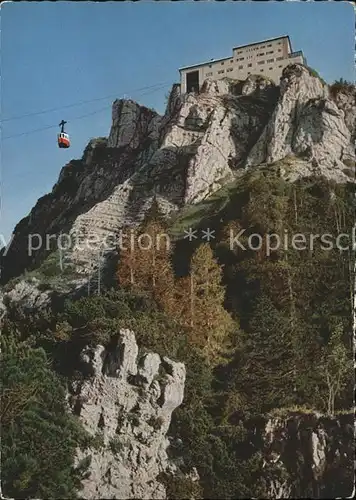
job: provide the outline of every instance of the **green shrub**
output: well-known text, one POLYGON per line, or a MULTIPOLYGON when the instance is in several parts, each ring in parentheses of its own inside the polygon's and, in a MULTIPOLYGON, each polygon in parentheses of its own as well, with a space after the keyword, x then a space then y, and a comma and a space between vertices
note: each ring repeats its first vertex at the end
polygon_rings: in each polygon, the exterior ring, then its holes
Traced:
POLYGON ((315 69, 308 66, 306 66, 311 76, 318 78, 324 85, 328 85, 327 84, 325 81, 319 74, 315 69))
POLYGON ((343 160, 343 162, 345 165, 351 169, 355 169, 355 160, 354 160, 350 158, 347 158, 343 160))
POLYGON ((127 415, 127 419, 131 424, 134 427, 138 427, 140 424, 140 419, 139 415, 138 415, 134 413, 128 413, 127 415))
POLYGON ((167 498, 171 500, 194 499, 200 499, 204 498, 201 486, 198 481, 192 481, 192 479, 181 474, 172 476, 173 475, 162 473, 158 476, 158 480, 165 486, 167 498))
POLYGON ((112 452, 112 453, 116 455, 120 453, 124 447, 124 445, 122 441, 121 441, 119 437, 114 437, 109 441, 109 445, 112 452))
POLYGON ((2 370, 1 379, 2 469, 2 485, 4 494, 12 498, 74 498, 79 472, 74 469, 74 459, 76 448, 82 437, 82 430, 76 420, 67 414, 64 388, 59 378, 52 370, 45 353, 42 349, 34 349, 21 343, 16 345, 4 342, 1 360, 2 370))
POLYGON ((153 417, 153 416, 149 419, 148 423, 153 429, 157 431, 161 429, 162 426, 164 421, 162 417, 158 416, 159 417, 153 417))
POLYGON ((335 98, 338 93, 342 92, 343 93, 350 94, 355 94, 355 84, 351 82, 347 81, 342 78, 338 79, 340 80, 337 80, 329 87, 331 95, 335 98))

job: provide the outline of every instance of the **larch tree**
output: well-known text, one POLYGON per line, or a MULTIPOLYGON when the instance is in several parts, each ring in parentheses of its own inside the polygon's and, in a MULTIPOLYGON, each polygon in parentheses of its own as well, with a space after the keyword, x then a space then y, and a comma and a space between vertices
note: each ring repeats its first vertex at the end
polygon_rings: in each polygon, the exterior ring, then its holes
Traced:
POLYGON ((122 286, 129 286, 141 291, 151 293, 157 302, 168 314, 174 310, 174 291, 175 287, 174 274, 171 262, 171 254, 170 241, 165 231, 165 227, 156 216, 151 220, 147 217, 141 227, 131 231, 129 241, 122 245, 120 252, 118 269, 117 274, 119 282, 122 286))
POLYGON ((117 272, 117 277, 120 285, 126 287, 128 286, 133 287, 137 284, 137 265, 138 263, 136 250, 132 244, 132 241, 137 241, 137 230, 131 230, 131 234, 128 242, 120 241, 119 256, 119 262, 117 272))
POLYGON ((234 324, 232 319, 228 312, 224 309, 225 290, 221 282, 222 278, 222 269, 214 258, 210 245, 206 243, 198 247, 192 256, 190 269, 188 306, 189 316, 189 324, 191 328, 192 339, 202 350, 209 360, 213 363, 218 362, 223 360, 224 354, 228 353, 230 349, 230 335, 233 329, 234 324))

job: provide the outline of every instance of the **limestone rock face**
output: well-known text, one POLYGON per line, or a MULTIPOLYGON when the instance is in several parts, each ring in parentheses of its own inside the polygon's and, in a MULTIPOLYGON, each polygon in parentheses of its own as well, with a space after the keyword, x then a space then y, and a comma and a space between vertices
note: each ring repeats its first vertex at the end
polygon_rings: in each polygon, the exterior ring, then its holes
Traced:
POLYGON ((350 143, 350 133, 343 120, 343 112, 339 110, 333 102, 327 99, 318 99, 308 103, 301 114, 299 122, 296 128, 293 143, 293 150, 296 154, 301 156, 306 155, 309 161, 313 162, 322 168, 327 177, 333 177, 333 172, 337 173, 342 171, 343 165, 341 161, 344 151, 350 143))
POLYGON ((80 497, 87 499, 110 498, 122 499, 133 498, 166 499, 165 487, 158 481, 157 476, 162 472, 174 472, 176 466, 168 459, 167 450, 169 443, 167 435, 172 413, 183 401, 186 371, 184 364, 171 361, 167 358, 161 359, 158 354, 149 353, 139 356, 134 333, 128 330, 121 330, 117 346, 109 352, 102 346, 84 349, 81 355, 83 371, 88 374, 85 382, 73 384, 69 398, 72 411, 78 415, 86 431, 97 440, 98 444, 85 451, 78 451, 77 463, 91 455, 91 461, 88 478, 84 480, 80 497))
POLYGON ((52 298, 52 291, 42 291, 39 289, 40 281, 34 278, 27 280, 22 280, 17 283, 9 290, 1 293, 0 304, 0 319, 5 316, 8 310, 16 309, 17 314, 24 315, 33 313, 34 311, 45 310, 51 306, 52 298))
POLYGON ((90 141, 81 160, 72 160, 62 171, 53 191, 40 199, 29 215, 17 225, 13 240, 2 260, 2 282, 6 283, 10 278, 39 265, 50 250, 41 248, 31 255, 27 254, 29 234, 38 233, 43 237, 64 232, 70 235, 71 249, 69 259, 76 267, 78 275, 86 276, 116 251, 118 236, 123 227, 133 227, 139 223, 155 198, 166 215, 179 211, 185 205, 198 203, 249 168, 294 159, 286 176, 291 182, 300 177, 312 175, 322 175, 337 182, 350 182, 355 170, 354 133, 355 106, 350 93, 332 96, 329 87, 304 66, 295 64, 285 68, 279 87, 262 76, 251 75, 246 81, 222 80, 206 80, 199 94, 180 95, 178 84, 173 85, 164 117, 130 100, 118 100, 113 103, 112 125, 109 137, 90 141))
POLYGON ((273 81, 260 75, 250 75, 243 83, 241 89, 241 95, 252 95, 261 97, 262 96, 269 96, 273 93, 277 96, 278 87, 276 87, 273 81))
POLYGON ((310 173, 317 173, 340 182, 347 182, 347 177, 342 170, 346 168, 342 161, 344 152, 349 150, 351 142, 351 134, 344 120, 344 112, 340 110, 330 97, 328 87, 317 77, 311 75, 308 69, 297 64, 286 67, 283 73, 280 86, 280 97, 267 126, 258 140, 251 150, 246 161, 246 166, 258 165, 264 162, 268 164, 275 162, 293 154, 306 159, 310 165, 310 173))
POLYGON ((4 303, 4 296, 2 292, 0 290, 0 323, 5 316, 7 311, 6 306, 4 303))
MULTIPOLYGON (((72 226, 72 234, 96 235, 102 242, 109 234, 113 236, 119 232, 123 225, 135 225, 142 219, 154 196, 166 214, 175 211, 187 203, 197 203, 218 189, 226 182, 233 179, 237 168, 242 165, 251 144, 260 134, 270 115, 271 103, 253 96, 236 96, 229 94, 230 82, 207 82, 199 95, 178 96, 175 87, 167 109, 175 110, 173 115, 165 115, 160 122, 160 145, 142 167, 134 170, 133 174, 122 183, 116 186, 110 196, 87 211, 79 215, 72 226)), ((74 253, 76 261, 82 261, 85 269, 90 261, 95 259, 95 252, 74 253)), ((114 145, 114 140, 109 140, 109 144, 114 145)), ((122 148, 123 142, 117 143, 122 148)), ((148 128, 143 127, 147 134, 148 128)), ((115 117, 114 124, 119 119, 115 117)), ((132 137, 132 131, 127 135, 132 137)), ((131 109, 130 116, 134 113, 131 109)))
POLYGON ((146 108, 131 100, 117 100, 113 103, 112 114, 112 125, 108 141, 108 148, 114 148, 129 147, 133 150, 143 146, 142 142, 143 136, 147 142, 154 143, 158 138, 159 125, 162 118, 157 113, 150 109, 146 108))
POLYGON ((344 115, 344 119, 345 123, 351 134, 352 141, 354 141, 356 137, 356 129, 355 125, 356 113, 356 96, 355 87, 337 91, 333 96, 332 96, 338 108, 343 111, 344 115))
POLYGON ((214 80, 210 78, 206 79, 202 86, 201 92, 204 94, 215 95, 224 95, 229 93, 230 89, 230 85, 228 80, 224 79, 218 80, 214 80))
POLYGON ((264 476, 269 486, 269 498, 323 498, 323 490, 330 491, 331 485, 334 485, 336 495, 344 498, 351 496, 353 487, 352 483, 353 457, 354 453, 350 444, 353 440, 353 417, 351 413, 334 417, 326 416, 317 413, 290 412, 284 417, 271 417, 266 421, 262 434, 263 447, 262 445, 264 476), (336 475, 349 470, 349 481, 336 475))

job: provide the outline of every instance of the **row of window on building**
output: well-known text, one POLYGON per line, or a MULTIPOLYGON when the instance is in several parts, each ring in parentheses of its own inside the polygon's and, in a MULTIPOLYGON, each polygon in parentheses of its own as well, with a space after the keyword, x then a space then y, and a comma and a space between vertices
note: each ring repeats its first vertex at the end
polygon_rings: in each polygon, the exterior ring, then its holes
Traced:
MULTIPOLYGON (((263 49, 267 47, 272 47, 272 46, 271 42, 270 44, 258 46, 256 47, 251 47, 251 48, 238 51, 237 54, 241 54, 245 52, 249 52, 263 49)), ((279 45, 283 43, 280 41, 276 43, 279 45)), ((259 55, 261 54, 256 54, 259 55)))
MULTIPOLYGON (((258 65, 262 65, 266 63, 271 63, 275 61, 280 61, 284 59, 283 57, 279 57, 275 59, 269 59, 266 61, 258 61, 257 63, 258 65)), ((235 68, 228 68, 226 71, 228 74, 228 72, 232 72, 235 68)), ((216 74, 223 74, 225 71, 226 70, 220 70, 216 72, 218 73, 216 74)), ((213 74, 213 72, 210 72, 206 73, 206 76, 212 76, 213 74)), ((241 65, 237 67, 240 70, 244 69, 244 67, 245 66, 241 65)), ((247 66, 248 68, 252 67, 252 63, 248 63, 247 66)), ((280 68, 284 66, 282 65, 277 66, 280 68)), ((270 67, 269 70, 273 70, 274 69, 270 67)), ((262 67, 261 71, 265 70, 262 67)), ((211 67, 211 65, 208 66, 211 67)))
MULTIPOLYGON (((269 51, 258 53, 257 56, 258 57, 266 55, 269 55, 274 53, 273 49, 272 51, 269 51)), ((237 58, 236 61, 241 61, 245 60, 245 57, 241 57, 243 58, 237 58)), ((247 59, 252 59, 252 56, 247 56, 246 60, 247 59)), ((278 52, 282 52, 282 49, 278 49, 278 52)), ((220 64, 224 64, 223 62, 220 64)))

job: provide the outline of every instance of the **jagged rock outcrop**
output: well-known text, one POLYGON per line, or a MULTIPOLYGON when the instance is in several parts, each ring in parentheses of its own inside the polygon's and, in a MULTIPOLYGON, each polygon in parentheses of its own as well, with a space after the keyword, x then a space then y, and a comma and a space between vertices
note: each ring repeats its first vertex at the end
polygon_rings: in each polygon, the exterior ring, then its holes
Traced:
POLYGON ((58 248, 58 236, 60 232, 68 234, 74 222, 80 214, 85 213, 97 204, 108 198, 116 186, 120 185, 148 160, 155 143, 151 128, 147 124, 148 118, 155 131, 155 124, 157 120, 158 114, 131 101, 125 101, 121 123, 117 115, 120 101, 115 101, 113 108, 113 123, 112 132, 109 139, 103 138, 90 140, 85 150, 81 160, 73 160, 61 170, 58 181, 54 186, 52 192, 40 198, 28 216, 20 221, 14 230, 14 237, 7 249, 3 249, 1 281, 6 283, 9 278, 20 275, 24 270, 41 262, 48 251, 58 248), (137 122, 133 123, 127 121, 127 114, 137 116, 137 122), (38 249, 33 252, 29 250, 31 243, 38 249), (115 134, 116 129, 120 129, 120 135, 115 134), (133 138, 132 131, 134 125, 135 133, 133 138), (114 147, 108 146, 114 143, 114 147), (130 114, 129 109, 133 110, 130 114))
POLYGON ((330 99, 328 87, 316 76, 312 76, 309 70, 300 65, 289 65, 283 72, 280 87, 280 97, 267 126, 249 154, 246 162, 246 166, 255 166, 264 163, 272 163, 282 159, 292 154, 306 160, 306 165, 311 174, 322 175, 340 182, 349 180, 343 172, 345 168, 343 161, 345 151, 350 152, 351 140, 351 135, 344 120, 344 112, 338 108, 334 101, 330 99))
POLYGON ((6 307, 4 303, 4 297, 2 292, 0 290, 0 323, 5 316, 7 311, 6 307))
POLYGON ((356 122, 355 124, 356 116, 356 90, 354 86, 348 84, 340 85, 341 84, 332 86, 331 97, 335 102, 338 108, 343 111, 344 115, 344 119, 345 123, 351 134, 351 139, 353 143, 356 138, 356 122))
POLYGON ((269 493, 269 498, 346 498, 352 496, 354 472, 354 450, 352 445, 354 433, 354 419, 352 413, 331 417, 316 413, 299 411, 291 411, 282 416, 271 417, 266 421, 262 430, 262 447, 264 475, 267 482, 269 493))
POLYGON ((100 345, 93 348, 86 348, 82 353, 82 369, 86 376, 84 382, 73 383, 69 400, 73 412, 78 415, 85 429, 92 437, 96 437, 97 446, 84 451, 78 451, 77 461, 78 463, 90 455, 91 459, 87 477, 83 482, 83 488, 80 492, 80 497, 87 499, 110 498, 122 499, 135 498, 145 498, 162 499, 166 498, 164 485, 156 479, 161 472, 174 472, 176 468, 175 464, 169 460, 167 453, 169 442, 167 435, 172 413, 183 401, 185 377, 185 366, 154 353, 139 354, 134 333, 128 330, 121 330, 116 347, 109 351, 100 345))
POLYGON ((8 291, 1 292, 0 297, 0 318, 4 317, 8 311, 15 311, 18 318, 20 315, 25 316, 34 312, 42 311, 51 307, 52 302, 53 292, 48 290, 40 290, 40 281, 35 278, 30 278, 27 280, 22 280, 18 282, 8 291))
POLYGON ((247 169, 286 160, 288 169, 281 165, 281 174, 291 181, 303 176, 323 175, 338 182, 350 182, 354 173, 354 159, 352 121, 355 110, 348 97, 338 95, 334 100, 325 84, 307 68, 300 65, 291 65, 285 68, 279 88, 263 76, 251 76, 244 82, 227 79, 218 81, 206 80, 199 94, 178 95, 178 86, 174 84, 164 117, 132 101, 120 100, 113 104, 113 121, 109 138, 90 142, 82 159, 70 162, 62 171, 58 182, 51 193, 40 199, 29 216, 21 221, 15 229, 15 237, 3 260, 2 282, 21 273, 26 268, 38 265, 48 251, 41 248, 29 256, 27 252, 29 233, 38 233, 42 236, 57 234, 61 231, 69 233, 72 245, 71 258, 79 273, 88 274, 90 268, 97 265, 99 246, 109 255, 116 250, 117 236, 122 228, 138 224, 155 197, 166 214, 177 211, 186 204, 195 204, 206 198, 247 169))

